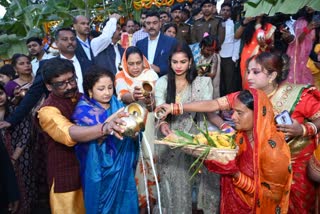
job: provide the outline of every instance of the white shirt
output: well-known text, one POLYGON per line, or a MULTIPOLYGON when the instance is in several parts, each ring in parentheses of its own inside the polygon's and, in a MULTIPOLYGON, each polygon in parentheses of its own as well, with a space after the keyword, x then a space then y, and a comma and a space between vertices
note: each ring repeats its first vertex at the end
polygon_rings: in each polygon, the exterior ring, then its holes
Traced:
POLYGON ((83 93, 84 92, 83 87, 83 76, 80 64, 76 56, 74 54, 73 58, 69 59, 62 55, 59 56, 63 59, 66 59, 72 61, 73 64, 75 68, 75 72, 77 77, 77 84, 79 92, 83 93))
POLYGON ((101 35, 91 40, 91 48, 94 56, 96 56, 105 49, 112 43, 112 39, 113 35, 116 30, 117 26, 117 19, 115 18, 110 18, 110 20, 106 23, 105 27, 104 27, 101 35))
POLYGON ((35 77, 37 71, 39 67, 39 63, 41 60, 48 59, 55 57, 55 56, 52 55, 45 52, 44 53, 44 54, 40 60, 39 60, 36 58, 34 58, 31 62, 32 68, 32 72, 35 77))
POLYGON ((121 63, 121 57, 120 52, 118 46, 120 44, 117 43, 115 44, 113 44, 114 49, 116 54, 115 67, 116 65, 117 72, 119 72, 118 68, 120 63, 121 63))
POLYGON ((147 57, 150 64, 153 64, 156 50, 160 34, 160 31, 158 35, 156 38, 157 39, 152 40, 151 41, 149 36, 148 38, 148 55, 147 57))
MULTIPOLYGON (((115 18, 110 18, 110 20, 106 23, 105 27, 104 27, 101 35, 91 40, 91 49, 93 53, 94 56, 96 56, 101 52, 107 48, 111 43, 112 45, 112 38, 114 33, 115 33, 117 26, 117 19, 115 18)), ((116 58, 115 65, 118 72, 118 68, 120 61, 121 63, 121 56, 118 48, 118 44, 114 45, 113 46, 116 54, 116 58)))
POLYGON ((220 56, 223 58, 227 58, 232 57, 232 59, 235 63, 239 58, 240 46, 240 40, 234 38, 234 22, 230 18, 225 21, 225 38, 223 44, 221 45, 220 56))
POLYGON ((87 37, 86 41, 82 41, 80 37, 77 36, 77 38, 80 43, 80 44, 77 45, 81 45, 87 56, 90 61, 93 59, 91 59, 90 48, 90 44, 88 39, 87 37))

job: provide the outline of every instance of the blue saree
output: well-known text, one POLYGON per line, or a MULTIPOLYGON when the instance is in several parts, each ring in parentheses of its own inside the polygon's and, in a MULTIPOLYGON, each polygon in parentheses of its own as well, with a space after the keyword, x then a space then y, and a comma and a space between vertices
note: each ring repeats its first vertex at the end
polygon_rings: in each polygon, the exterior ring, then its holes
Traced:
MULTIPOLYGON (((137 190, 134 177, 136 164, 138 157, 138 144, 133 139, 125 137, 122 141, 112 136, 107 137, 84 143, 80 143, 75 147, 77 156, 80 162, 81 178, 84 195, 86 213, 129 213, 133 214, 138 213, 138 199, 137 190)), ((112 114, 124 105, 117 100, 115 96, 112 96, 109 109, 105 110, 98 102, 92 99, 82 96, 77 105, 73 117, 74 122, 81 126, 92 126, 103 122, 112 114)))

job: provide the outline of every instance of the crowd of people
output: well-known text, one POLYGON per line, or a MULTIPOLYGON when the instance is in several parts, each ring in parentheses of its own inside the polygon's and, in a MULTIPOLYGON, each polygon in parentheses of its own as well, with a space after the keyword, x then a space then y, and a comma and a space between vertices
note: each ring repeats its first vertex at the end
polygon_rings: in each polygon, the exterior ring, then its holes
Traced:
POLYGON ((296 14, 277 14, 271 17, 264 14, 254 17, 242 17, 243 13, 233 1, 224 1, 218 14, 216 1, 205 0, 173 5, 160 11, 141 11, 140 20, 127 19, 122 27, 119 22, 121 15, 111 14, 99 32, 92 33, 89 18, 79 15, 74 17, 72 27, 57 28, 54 33, 54 45, 59 53, 51 53, 39 37, 31 37, 25 41, 29 53, 17 53, 12 56, 11 63, 0 67, 0 157, 0 213, 164 213, 315 213, 320 210, 318 184, 320 180, 320 150, 318 146, 320 122, 320 13, 309 6, 298 9, 296 14), (235 158, 226 164, 213 160, 206 160, 203 167, 192 180, 189 168, 197 158, 179 149, 173 149, 165 145, 155 144, 155 141, 174 134, 174 129, 194 134, 205 128, 226 132, 235 132, 235 141, 239 150, 235 158), (144 128, 129 136, 125 135, 127 113, 123 108, 133 103, 138 105, 147 112, 143 116, 144 128), (274 117, 289 112, 289 118, 281 118, 284 123, 277 124, 274 117), (150 87, 147 91, 144 84, 150 87))

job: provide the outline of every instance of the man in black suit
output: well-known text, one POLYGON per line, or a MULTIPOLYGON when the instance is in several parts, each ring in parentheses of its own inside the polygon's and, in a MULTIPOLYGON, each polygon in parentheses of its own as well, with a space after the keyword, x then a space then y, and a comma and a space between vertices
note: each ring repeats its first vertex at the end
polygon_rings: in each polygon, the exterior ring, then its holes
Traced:
POLYGON ((101 67, 110 70, 115 76, 118 71, 119 64, 121 63, 122 53, 123 55, 124 50, 118 42, 121 37, 121 27, 117 23, 121 16, 118 14, 111 14, 108 21, 103 29, 102 34, 98 37, 94 38, 91 43, 92 51, 93 51, 95 64, 101 67))
POLYGON ((76 32, 77 39, 77 43, 76 54, 78 57, 81 56, 81 58, 86 58, 91 61, 93 60, 93 55, 89 38, 90 31, 89 20, 87 17, 80 15, 73 18, 73 27, 76 32))
MULTIPOLYGON (((76 55, 75 51, 77 44, 76 40, 76 36, 74 32, 71 28, 61 28, 56 31, 55 38, 56 44, 59 50, 60 54, 58 57, 68 59, 73 62, 74 67, 75 67, 78 80, 78 86, 80 86, 79 91, 81 92, 82 84, 82 80, 83 74, 93 63, 86 58, 76 55)), ((12 126, 14 126, 20 122, 21 122, 24 117, 29 114, 33 107, 35 107, 38 102, 44 94, 48 95, 48 91, 45 86, 41 75, 38 71, 32 85, 23 99, 19 104, 17 108, 7 117, 5 121, 0 121, 0 128, 6 128, 12 126)), ((46 60, 40 62, 40 67, 46 60)))

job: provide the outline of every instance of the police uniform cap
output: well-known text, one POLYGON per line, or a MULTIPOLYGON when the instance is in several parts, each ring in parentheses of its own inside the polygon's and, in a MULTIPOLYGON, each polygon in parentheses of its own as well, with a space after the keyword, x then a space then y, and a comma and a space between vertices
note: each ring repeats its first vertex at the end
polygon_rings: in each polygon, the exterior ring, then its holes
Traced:
POLYGON ((182 8, 182 5, 178 4, 175 5, 171 7, 171 12, 174 12, 176 10, 182 10, 183 6, 182 8))
POLYGON ((202 8, 204 4, 211 4, 216 5, 216 1, 214 0, 206 0, 202 2, 200 8, 202 8))

